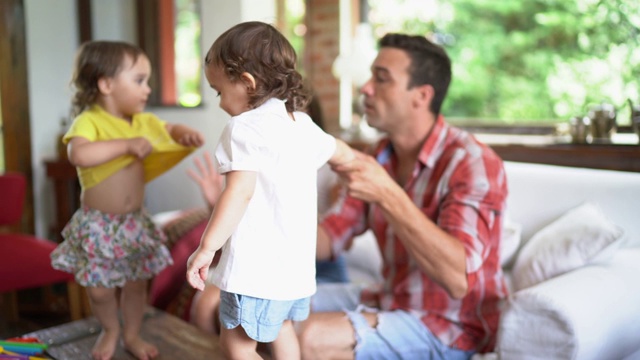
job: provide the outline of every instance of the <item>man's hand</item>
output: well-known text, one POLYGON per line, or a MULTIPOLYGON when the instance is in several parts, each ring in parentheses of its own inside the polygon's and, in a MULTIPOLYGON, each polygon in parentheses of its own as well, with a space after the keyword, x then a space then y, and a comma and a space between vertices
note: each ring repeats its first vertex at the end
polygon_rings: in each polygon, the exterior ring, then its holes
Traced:
POLYGON ((194 163, 198 171, 197 172, 192 169, 188 169, 187 173, 198 185, 205 199, 211 208, 214 206, 223 190, 224 184, 224 176, 218 174, 213 163, 211 156, 208 152, 205 152, 202 161, 199 157, 194 159, 194 163))
POLYGON ((358 151, 354 151, 356 156, 355 160, 346 163, 333 166, 332 169, 337 172, 345 184, 349 195, 357 199, 372 203, 379 203, 384 195, 391 186, 397 186, 396 182, 392 179, 384 168, 371 156, 358 151))

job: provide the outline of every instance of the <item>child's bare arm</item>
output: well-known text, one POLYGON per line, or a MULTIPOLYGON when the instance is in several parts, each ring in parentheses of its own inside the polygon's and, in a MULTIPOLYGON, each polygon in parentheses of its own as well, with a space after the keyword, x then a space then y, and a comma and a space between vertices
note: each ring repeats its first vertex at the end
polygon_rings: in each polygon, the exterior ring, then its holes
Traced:
POLYGON ((152 151, 152 145, 147 139, 143 137, 92 142, 85 138, 81 137, 74 137, 69 142, 67 148, 69 161, 72 165, 82 167, 90 167, 99 165, 124 155, 132 155, 140 159, 144 158, 152 151))
POLYGON ((179 124, 171 124, 167 123, 166 128, 168 132, 174 141, 182 145, 186 146, 201 147, 204 143, 204 136, 199 132, 185 125, 179 124))
POLYGON ((213 210, 211 217, 203 235, 199 246, 189 259, 187 265, 187 280, 194 288, 203 290, 208 271, 216 251, 222 247, 235 230, 245 212, 254 192, 258 173, 250 171, 233 171, 226 174, 226 186, 213 210))
POLYGON ((333 155, 328 161, 331 166, 334 166, 346 163, 355 159, 355 154, 349 145, 342 140, 336 138, 336 150, 333 155))

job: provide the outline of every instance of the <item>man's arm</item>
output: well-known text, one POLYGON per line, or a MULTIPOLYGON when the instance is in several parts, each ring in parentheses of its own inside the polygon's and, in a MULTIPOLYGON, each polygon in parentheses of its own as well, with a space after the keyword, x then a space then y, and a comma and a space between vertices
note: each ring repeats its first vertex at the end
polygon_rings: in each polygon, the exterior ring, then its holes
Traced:
POLYGON ((382 210, 390 225, 424 273, 440 285, 454 298, 461 298, 467 293, 466 260, 465 250, 462 242, 441 229, 418 208, 399 185, 373 157, 357 152, 356 160, 348 163, 334 167, 346 181, 349 195, 358 199, 378 205, 382 210))

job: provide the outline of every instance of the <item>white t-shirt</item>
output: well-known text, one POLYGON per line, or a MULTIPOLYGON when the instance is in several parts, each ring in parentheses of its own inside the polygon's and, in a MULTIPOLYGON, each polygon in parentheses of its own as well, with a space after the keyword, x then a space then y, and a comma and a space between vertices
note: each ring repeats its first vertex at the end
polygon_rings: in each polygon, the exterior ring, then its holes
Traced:
POLYGON ((336 148, 335 139, 320 129, 304 112, 294 112, 295 121, 288 116, 283 100, 270 99, 258 108, 246 112, 232 118, 223 131, 215 154, 220 174, 238 170, 257 172, 256 188, 245 213, 232 236, 224 245, 219 263, 213 270, 210 279, 221 289, 229 292, 272 300, 292 300, 311 296, 315 291, 315 254, 317 231, 317 174, 319 168, 329 160, 336 148))

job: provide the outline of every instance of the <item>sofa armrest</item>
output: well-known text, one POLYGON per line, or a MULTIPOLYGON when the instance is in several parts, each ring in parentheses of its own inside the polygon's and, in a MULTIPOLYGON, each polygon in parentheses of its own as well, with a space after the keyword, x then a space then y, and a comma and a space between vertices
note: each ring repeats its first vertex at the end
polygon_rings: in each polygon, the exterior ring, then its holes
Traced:
POLYGON ((511 295, 503 312, 499 330, 496 351, 502 359, 589 359, 622 358, 638 350, 640 342, 640 292, 638 286, 638 274, 640 274, 640 248, 620 249, 609 263, 589 266, 567 273, 529 288, 523 289, 511 295))

